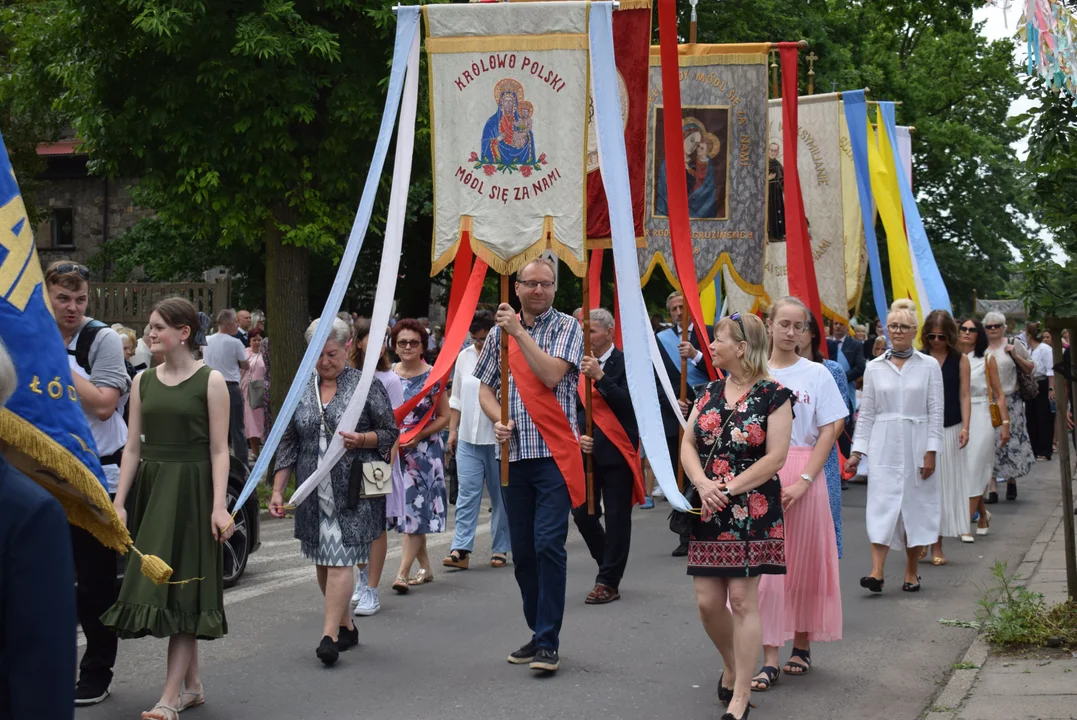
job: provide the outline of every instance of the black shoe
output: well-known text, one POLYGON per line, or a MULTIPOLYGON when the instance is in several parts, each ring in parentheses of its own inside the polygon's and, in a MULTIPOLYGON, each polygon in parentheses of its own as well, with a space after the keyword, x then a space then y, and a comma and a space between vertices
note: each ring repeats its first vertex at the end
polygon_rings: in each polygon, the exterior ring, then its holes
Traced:
POLYGON ((999 500, 998 497, 998 492, 992 491, 988 493, 988 496, 984 504, 997 504, 999 500))
POLYGON ((921 589, 920 581, 920 577, 918 575, 917 582, 914 583, 906 582, 903 583, 902 590, 906 592, 919 592, 921 589))
POLYGON ((530 669, 545 672, 556 672, 559 667, 559 657, 557 651, 546 648, 540 648, 535 651, 533 660, 530 663, 530 669))
POLYGON ((108 687, 95 684, 80 680, 77 684, 75 690, 75 706, 80 707, 96 705, 102 702, 109 697, 110 692, 108 687))
POLYGON ((346 651, 358 645, 358 630, 354 627, 350 630, 345 626, 340 626, 338 633, 337 649, 341 652, 346 651))
POLYGON ((336 641, 329 637, 324 635, 316 651, 317 657, 327 666, 331 666, 338 660, 340 650, 336 641))
POLYGON ((1016 483, 1008 483, 1006 491, 1006 499, 1009 501, 1013 501, 1017 499, 1017 488, 1016 483))
POLYGON ((720 720, 745 720, 748 718, 751 707, 751 704, 745 707, 743 715, 739 719, 730 712, 726 712, 726 713, 722 715, 720 720))
POLYGON ((869 590, 874 593, 880 593, 883 591, 884 581, 869 575, 861 578, 860 583, 861 587, 869 590))
POLYGON ((848 480, 842 479, 841 482, 841 490, 844 491, 848 490, 850 486, 848 480))
POLYGON ((734 689, 725 688, 722 683, 724 679, 724 670, 721 676, 720 675, 717 691, 717 695, 720 702, 724 705, 728 705, 732 700, 734 695, 734 689))
POLYGON ((682 542, 671 553, 672 557, 684 557, 688 555, 688 543, 682 542))
POLYGON ((507 659, 509 663, 520 665, 530 663, 535 657, 537 648, 533 640, 510 654, 507 659))

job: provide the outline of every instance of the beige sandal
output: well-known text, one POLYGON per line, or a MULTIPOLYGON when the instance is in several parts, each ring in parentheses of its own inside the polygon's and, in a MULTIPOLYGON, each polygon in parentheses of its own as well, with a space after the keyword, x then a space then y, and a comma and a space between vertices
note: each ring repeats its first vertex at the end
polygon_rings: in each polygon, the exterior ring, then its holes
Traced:
POLYGON ((431 570, 423 568, 418 571, 415 576, 407 580, 408 585, 413 586, 417 586, 427 584, 434 581, 434 576, 431 570))
POLYGON ((201 706, 205 704, 205 696, 203 687, 196 690, 189 690, 185 689, 181 690, 179 698, 180 698, 178 712, 182 712, 187 709, 201 706))
POLYGON ((409 591, 409 582, 404 575, 398 575, 394 581, 391 587, 394 591, 400 594, 407 594, 409 591))
POLYGON ((179 711, 175 708, 159 703, 149 711, 145 711, 141 713, 142 720, 178 720, 179 711))

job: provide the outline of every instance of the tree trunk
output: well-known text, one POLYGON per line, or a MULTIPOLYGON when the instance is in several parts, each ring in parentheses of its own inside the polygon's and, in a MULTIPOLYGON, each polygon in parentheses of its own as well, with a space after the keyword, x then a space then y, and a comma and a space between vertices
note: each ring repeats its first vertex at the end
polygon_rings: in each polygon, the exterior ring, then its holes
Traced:
POLYGON ((417 219, 414 225, 405 236, 403 251, 402 274, 398 283, 397 296, 398 300, 397 309, 400 318, 416 318, 429 315, 431 288, 431 249, 430 240, 433 230, 433 219, 429 215, 417 219))
POLYGON ((308 292, 309 254, 307 249, 283 243, 278 223, 290 225, 294 223, 294 214, 290 208, 278 206, 273 213, 275 220, 266 221, 266 300, 267 322, 272 339, 270 345, 272 374, 271 397, 272 415, 275 423, 279 415, 280 409, 297 372, 306 348, 303 334, 310 321, 308 292))

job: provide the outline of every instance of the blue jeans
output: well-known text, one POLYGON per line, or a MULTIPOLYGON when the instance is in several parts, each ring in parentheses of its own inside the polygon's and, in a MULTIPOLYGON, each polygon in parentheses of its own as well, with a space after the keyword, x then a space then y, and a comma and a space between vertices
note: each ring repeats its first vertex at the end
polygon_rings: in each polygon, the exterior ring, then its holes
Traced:
POLYGON ((503 507, 500 483, 500 470, 495 454, 496 445, 476 445, 460 441, 456 453, 458 488, 455 516, 455 532, 451 549, 472 552, 483 494, 484 481, 491 498, 492 508, 491 530, 492 536, 492 553, 508 553, 511 549, 508 518, 503 507))
POLYGON ((537 647, 557 650, 566 601, 567 557, 565 546, 568 532, 571 501, 565 480, 552 458, 515 461, 509 465, 509 486, 501 488, 508 516, 513 555, 515 578, 521 591, 525 618, 537 647))

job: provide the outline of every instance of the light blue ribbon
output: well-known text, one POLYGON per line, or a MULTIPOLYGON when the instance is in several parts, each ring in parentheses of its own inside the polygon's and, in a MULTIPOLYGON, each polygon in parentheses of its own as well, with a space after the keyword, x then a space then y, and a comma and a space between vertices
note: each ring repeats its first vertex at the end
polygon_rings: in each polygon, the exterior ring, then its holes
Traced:
MULTIPOLYGON (((943 309, 952 314, 952 307, 949 295, 935 259, 912 190, 910 180, 906 175, 905 165, 900 156, 897 141, 891 143, 901 197, 907 237, 927 296, 926 300, 931 310, 943 309)), ((895 107, 893 102, 880 102, 881 115, 889 137, 896 140, 897 134, 895 115, 895 107)))
POLYGON ((622 330, 628 387, 640 432, 641 442, 660 486, 673 508, 684 511, 688 509, 688 503, 678 488, 665 439, 649 348, 647 315, 639 285, 640 281, 636 254, 635 235, 616 66, 613 49, 612 2, 591 3, 589 25, 592 91, 598 140, 600 166, 608 204, 618 297, 622 315, 622 330))
POLYGON ((874 207, 870 181, 868 158, 867 110, 864 90, 855 90, 842 93, 853 156, 861 214, 872 282, 873 299, 877 315, 885 326, 888 313, 888 306, 880 261, 880 257, 874 222, 874 207))
POLYGON ((333 285, 324 307, 316 330, 308 346, 294 380, 262 450, 233 509, 237 509, 245 503, 268 470, 268 465, 280 442, 311 376, 331 330, 333 321, 341 306, 366 235, 399 108, 410 49, 418 29, 420 7, 416 6, 400 6, 397 15, 397 27, 389 86, 378 138, 361 199, 342 259, 333 285))

